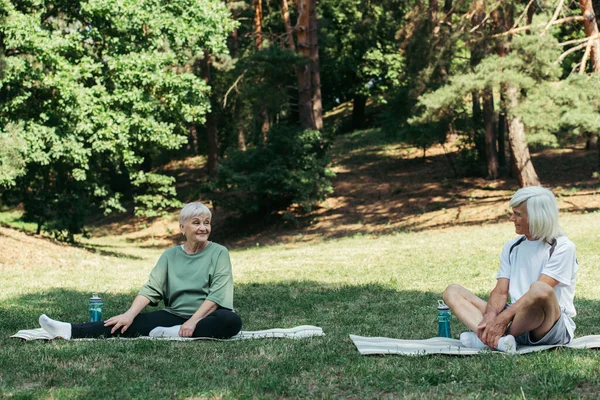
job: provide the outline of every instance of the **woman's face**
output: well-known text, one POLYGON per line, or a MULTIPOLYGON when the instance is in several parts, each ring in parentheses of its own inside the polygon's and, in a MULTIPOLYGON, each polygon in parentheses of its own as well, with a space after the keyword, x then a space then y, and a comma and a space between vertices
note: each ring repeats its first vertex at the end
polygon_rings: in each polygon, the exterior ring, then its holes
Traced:
POLYGON ((526 202, 524 202, 513 208, 513 212, 510 219, 514 224, 515 228, 515 232, 520 235, 525 235, 528 239, 530 238, 529 225, 527 210, 526 206, 526 202))
POLYGON ((185 236, 187 241, 193 244, 205 244, 208 240, 209 236, 211 232, 211 218, 207 215, 202 215, 193 217, 184 222, 184 224, 180 226, 182 232, 185 236))

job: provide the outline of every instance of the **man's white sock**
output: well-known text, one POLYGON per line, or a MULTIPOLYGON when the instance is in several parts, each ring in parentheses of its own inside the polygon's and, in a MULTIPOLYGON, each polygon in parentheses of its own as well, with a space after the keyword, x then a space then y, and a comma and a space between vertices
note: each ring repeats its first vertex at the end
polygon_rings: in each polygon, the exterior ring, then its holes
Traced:
POLYGON ((149 336, 152 337, 179 337, 179 331, 181 327, 181 325, 175 325, 177 326, 168 327, 164 327, 160 326, 153 329, 149 332, 149 336))
MULTIPOLYGON (((460 336, 460 340, 463 345, 470 348, 483 349, 489 349, 489 347, 482 342, 477 336, 474 332, 463 332, 460 336)), ((512 354, 516 353, 516 349, 517 347, 515 338, 511 335, 507 335, 500 338, 496 350, 512 354)))
POLYGON ((68 340, 71 339, 72 329, 71 324, 59 321, 54 320, 50 318, 43 313, 39 318, 39 323, 42 328, 49 333, 55 338, 57 337, 61 337, 68 340))
POLYGON ((513 354, 517 353, 516 352, 517 346, 515 338, 511 335, 507 335, 502 337, 498 340, 497 350, 508 353, 513 354))
POLYGON ((463 345, 470 348, 483 349, 489 349, 489 347, 482 342, 476 334, 475 332, 464 332, 460 334, 460 340, 463 345))

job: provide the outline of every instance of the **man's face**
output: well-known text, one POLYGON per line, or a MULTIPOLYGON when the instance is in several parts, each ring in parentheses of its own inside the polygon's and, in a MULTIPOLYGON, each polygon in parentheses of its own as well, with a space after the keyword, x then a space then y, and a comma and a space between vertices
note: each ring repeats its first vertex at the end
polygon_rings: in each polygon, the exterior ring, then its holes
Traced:
POLYGON ((524 202, 513 208, 513 212, 510 219, 514 224, 515 228, 515 232, 520 235, 525 235, 529 240, 530 236, 528 217, 526 206, 526 202, 524 202))

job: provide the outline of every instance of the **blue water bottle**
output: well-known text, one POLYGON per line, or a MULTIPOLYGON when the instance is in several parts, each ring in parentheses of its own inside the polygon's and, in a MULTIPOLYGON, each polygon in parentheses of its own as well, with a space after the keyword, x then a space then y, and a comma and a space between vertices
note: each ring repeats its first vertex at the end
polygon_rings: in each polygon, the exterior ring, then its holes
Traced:
POLYGON ((93 295, 90 299, 88 304, 89 314, 89 322, 97 322, 102 321, 102 311, 103 303, 101 298, 96 294, 98 293, 93 293, 93 295))
POLYGON ((451 318, 451 314, 449 306, 445 304, 443 300, 438 300, 438 305, 437 309, 438 315, 438 337, 446 337, 450 338, 451 336, 450 324, 451 318))

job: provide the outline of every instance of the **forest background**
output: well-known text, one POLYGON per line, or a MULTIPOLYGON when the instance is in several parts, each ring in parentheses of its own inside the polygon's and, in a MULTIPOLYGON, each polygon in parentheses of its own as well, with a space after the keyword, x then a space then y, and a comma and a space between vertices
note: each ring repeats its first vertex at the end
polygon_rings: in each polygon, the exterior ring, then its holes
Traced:
POLYGON ((0 120, 0 191, 4 207, 22 209, 23 220, 35 223, 37 234, 45 230, 59 239, 73 241, 76 234, 86 234, 86 225, 111 214, 135 211, 136 216, 153 217, 164 215, 184 202, 201 198, 234 218, 296 224, 334 193, 330 146, 341 135, 374 127, 386 141, 420 149, 425 160, 428 149, 442 149, 454 182, 467 182, 470 177, 484 177, 492 183, 502 177, 523 186, 541 183, 530 152, 585 143, 587 149, 596 148, 600 129, 600 40, 598 28, 599 3, 591 1, 464 1, 336 0, 172 1, 5 1, 0 1, 2 61, 0 120), (173 166, 176 161, 186 160, 185 178, 173 166))

